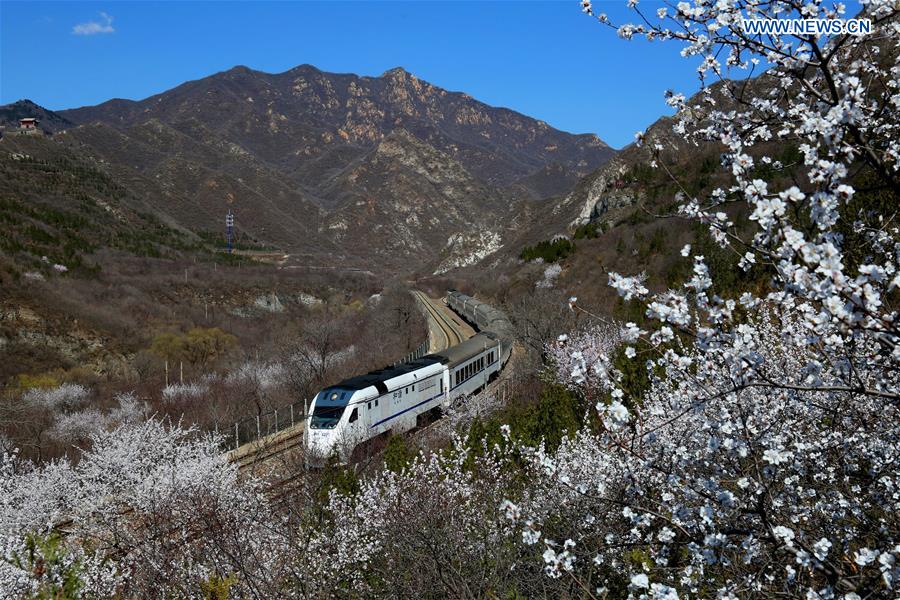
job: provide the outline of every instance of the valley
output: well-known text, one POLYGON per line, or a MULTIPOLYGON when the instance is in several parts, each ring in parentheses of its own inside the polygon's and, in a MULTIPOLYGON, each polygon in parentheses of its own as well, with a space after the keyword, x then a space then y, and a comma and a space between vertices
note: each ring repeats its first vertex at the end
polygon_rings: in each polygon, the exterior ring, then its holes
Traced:
POLYGON ((900 579, 900 80, 900 11, 895 2, 695 2, 549 3, 118 3, 108 7, 38 2, 3 4, 0 127, 0 598, 4 600, 317 598, 584 598, 594 600, 788 598, 860 600, 895 597, 900 579), (835 25, 821 35, 760 35, 762 25, 835 25))

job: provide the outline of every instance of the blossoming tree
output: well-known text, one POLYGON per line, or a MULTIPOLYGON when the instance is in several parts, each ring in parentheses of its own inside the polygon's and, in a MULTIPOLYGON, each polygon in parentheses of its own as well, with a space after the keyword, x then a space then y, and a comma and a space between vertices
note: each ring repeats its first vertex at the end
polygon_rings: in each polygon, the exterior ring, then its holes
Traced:
MULTIPOLYGON (((766 292, 724 298, 712 292, 712 276, 703 256, 693 256, 693 274, 681 288, 651 295, 642 277, 609 273, 609 282, 624 299, 645 302, 647 322, 565 338, 552 349, 564 379, 581 391, 603 392, 598 430, 582 432, 553 453, 539 448, 530 453, 538 485, 525 504, 506 503, 508 515, 521 525, 525 543, 542 545, 547 574, 594 582, 588 594, 664 598, 687 596, 805 595, 812 598, 889 596, 897 593, 900 551, 900 327, 897 320, 900 248, 897 210, 900 197, 900 28, 894 1, 862 2, 874 33, 827 38, 748 34, 742 24, 744 19, 845 18, 845 5, 818 1, 697 0, 658 7, 650 14, 630 0, 638 22, 617 27, 585 1, 582 9, 629 40, 636 36, 681 43, 683 56, 700 58, 700 78, 718 80, 690 100, 670 92, 667 102, 676 109, 675 132, 696 144, 720 143, 731 184, 702 197, 684 196, 675 217, 702 222, 721 246, 739 256, 741 269, 762 268, 771 280, 766 292), (630 397, 609 357, 619 343, 628 357, 646 364, 651 383, 648 393, 630 397), (795 143, 803 156, 799 165, 780 164, 763 151, 774 143, 795 143), (728 209, 745 203, 755 231, 747 237, 728 209), (763 180, 755 164, 790 175, 790 185, 763 180)), ((650 146, 656 168, 667 170, 660 141, 639 133, 637 142, 650 146)))
POLYGON ((155 418, 92 434, 91 450, 85 451, 76 465, 66 460, 36 466, 6 452, 0 458, 0 589, 5 597, 204 597, 204 587, 216 581, 230 581, 234 592, 244 596, 265 597, 284 576, 280 563, 284 538, 276 531, 279 520, 271 513, 258 482, 238 478, 237 468, 222 457, 217 441, 190 428, 166 426, 155 418))

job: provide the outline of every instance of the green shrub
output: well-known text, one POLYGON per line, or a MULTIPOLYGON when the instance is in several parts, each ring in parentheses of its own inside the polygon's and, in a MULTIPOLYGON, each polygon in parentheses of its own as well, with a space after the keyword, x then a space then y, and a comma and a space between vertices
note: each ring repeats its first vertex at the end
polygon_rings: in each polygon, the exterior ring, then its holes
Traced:
POLYGON ((605 231, 603 225, 598 222, 591 222, 578 226, 575 230, 573 236, 574 240, 583 239, 593 239, 599 237, 599 235, 605 231))
POLYGON ((565 258, 575 252, 575 244, 571 241, 565 238, 559 238, 552 241, 544 241, 540 242, 534 246, 529 246, 523 249, 520 256, 524 261, 529 262, 539 258, 548 263, 552 263, 565 258))
POLYGON ((409 465, 418 453, 408 445, 406 441, 406 437, 402 435, 392 435, 389 439, 383 454, 385 466, 390 470, 399 473, 409 465))
POLYGON ((28 597, 32 600, 73 600, 81 598, 84 585, 81 575, 81 562, 72 559, 66 552, 58 534, 54 534, 45 537, 30 533, 25 541, 25 548, 23 553, 13 553, 12 557, 7 559, 14 567, 26 573, 36 582, 35 591, 28 597))
POLYGON ((509 406, 488 420, 474 419, 469 428, 467 444, 474 454, 479 455, 485 442, 489 446, 503 443, 501 426, 505 424, 510 427, 510 436, 518 443, 535 446, 543 440, 550 450, 556 449, 565 437, 575 434, 586 423, 584 418, 588 411, 587 403, 579 398, 564 386, 557 383, 548 383, 543 385, 538 401, 534 404, 509 406))

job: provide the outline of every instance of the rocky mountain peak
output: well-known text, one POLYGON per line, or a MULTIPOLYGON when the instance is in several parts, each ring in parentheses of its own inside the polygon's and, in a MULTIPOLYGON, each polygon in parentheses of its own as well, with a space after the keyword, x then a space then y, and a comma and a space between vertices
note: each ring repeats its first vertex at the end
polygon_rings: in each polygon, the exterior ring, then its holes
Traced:
POLYGON ((382 79, 397 81, 404 81, 408 79, 418 79, 413 75, 402 67, 398 66, 384 72, 380 77, 382 79))
POLYGON ((376 77, 323 72, 306 63, 274 75, 240 65, 141 100, 112 100, 96 106, 63 111, 58 116, 71 126, 65 140, 132 187, 134 196, 169 222, 195 229, 219 230, 225 205, 235 210, 242 227, 256 239, 289 252, 333 251, 337 243, 346 257, 382 256, 385 262, 402 263, 412 251, 423 264, 444 262, 450 237, 459 240, 476 231, 485 248, 496 249, 503 243, 510 220, 501 215, 514 214, 526 198, 541 199, 568 192, 575 179, 607 161, 614 152, 594 136, 572 135, 526 115, 482 103, 465 94, 443 90, 397 66, 376 77))

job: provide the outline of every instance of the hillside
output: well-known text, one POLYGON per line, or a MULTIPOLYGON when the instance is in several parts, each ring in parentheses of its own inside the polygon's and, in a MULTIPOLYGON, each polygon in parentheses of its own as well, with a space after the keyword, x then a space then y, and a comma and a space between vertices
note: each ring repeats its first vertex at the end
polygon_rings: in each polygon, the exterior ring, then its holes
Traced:
POLYGON ((23 118, 36 118, 39 122, 39 128, 46 133, 54 133, 74 126, 74 123, 57 113, 44 108, 27 99, 23 99, 7 105, 0 106, 0 126, 10 130, 19 128, 19 120, 23 118))
POLYGON ((398 68, 377 77, 325 73, 307 64, 276 75, 239 67, 185 84, 141 101, 121 100, 54 113, 24 101, 2 108, 10 124, 26 113, 38 116, 60 145, 134 192, 126 201, 172 226, 217 236, 228 209, 235 213, 237 230, 265 247, 290 254, 290 261, 305 264, 346 264, 368 269, 430 273, 476 262, 516 237, 530 204, 567 193, 579 179, 607 161, 615 152, 594 135, 571 135, 514 111, 488 106, 465 94, 443 90, 398 68))
POLYGON ((172 124, 194 119, 311 189, 327 180, 332 169, 346 166, 349 158, 360 156, 395 129, 401 128, 456 159, 488 184, 504 187, 541 170, 549 163, 557 163, 578 177, 588 173, 611 157, 614 151, 594 135, 573 135, 553 129, 545 123, 507 109, 488 106, 462 93, 445 91, 397 67, 378 77, 325 73, 307 64, 275 75, 240 66, 181 86, 141 101, 114 100, 92 107, 63 111, 59 114, 78 124, 99 121, 123 128, 152 118, 172 124))
MULTIPOLYGON (((607 273, 646 273, 648 287, 659 291, 680 284, 691 274, 691 260, 680 256, 680 249, 688 243, 710 263, 717 291, 731 293, 761 285, 760 273, 752 273, 749 277, 737 272, 737 258, 713 244, 704 226, 676 217, 660 218, 671 213, 687 193, 698 198, 720 186, 728 186, 729 177, 720 164, 721 144, 709 142, 692 143, 673 131, 674 119, 664 115, 645 129, 643 143, 626 146, 609 161, 576 183, 569 193, 544 201, 533 201, 523 204, 523 223, 516 235, 489 261, 503 276, 485 277, 474 269, 460 276, 474 288, 514 304, 533 294, 536 286, 545 287, 561 301, 574 295, 603 313, 630 319, 643 318, 619 300, 614 290, 606 285, 607 273), (548 263, 558 270, 549 280, 544 279, 548 263), (659 145, 657 160, 667 168, 653 168, 654 150, 659 145), (521 260, 525 251, 530 261, 521 260)), ((780 185, 796 176, 800 157, 796 145, 783 142, 757 145, 752 152, 764 152, 788 167, 781 174, 761 163, 757 168, 757 176, 780 185)), ((748 94, 764 97, 772 90, 771 77, 763 75, 747 82, 748 94)), ((686 100, 694 119, 700 121, 708 109, 702 92, 686 100)), ((722 82, 710 89, 718 108, 729 106, 732 101, 724 92, 722 82)), ((733 218, 747 209, 741 201, 728 208, 733 218)))

